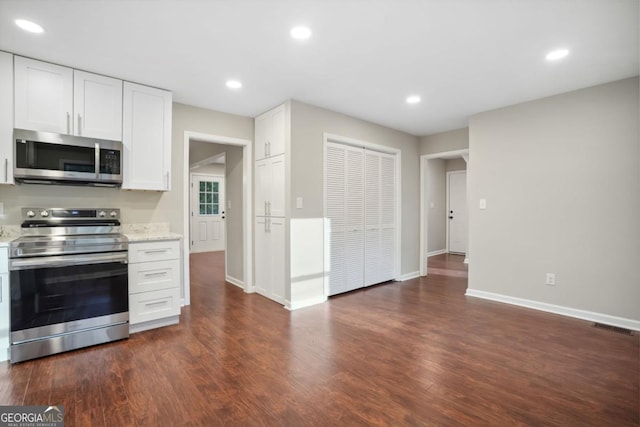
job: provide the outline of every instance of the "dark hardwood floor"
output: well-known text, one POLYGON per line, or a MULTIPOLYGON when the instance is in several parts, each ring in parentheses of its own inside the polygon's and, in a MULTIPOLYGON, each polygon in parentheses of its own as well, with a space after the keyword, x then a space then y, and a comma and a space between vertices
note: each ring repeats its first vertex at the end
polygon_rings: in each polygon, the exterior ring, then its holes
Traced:
POLYGON ((183 308, 180 325, 131 335, 130 339, 14 365, 0 363, 0 404, 64 404, 67 426, 283 425, 288 426, 421 425, 639 426, 639 338, 593 327, 587 322, 463 296, 467 279, 459 273, 466 270, 454 256, 430 259, 435 265, 429 277, 377 286, 331 298, 328 303, 291 312, 256 294, 248 294, 222 280, 222 253, 192 255, 192 306, 183 308))

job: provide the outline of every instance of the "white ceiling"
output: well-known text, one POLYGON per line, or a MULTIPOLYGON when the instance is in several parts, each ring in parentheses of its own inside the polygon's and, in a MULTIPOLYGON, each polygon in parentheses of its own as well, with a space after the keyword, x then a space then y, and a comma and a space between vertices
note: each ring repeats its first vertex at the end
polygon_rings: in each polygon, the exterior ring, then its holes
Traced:
POLYGON ((419 136, 467 126, 469 116, 479 112, 639 74, 639 1, 635 0, 239 0, 126 1, 120 0, 0 0, 0 49, 19 54, 172 90, 176 102, 252 117, 290 98, 348 114, 419 136), (12 24, 15 18, 31 19, 45 27, 44 35, 27 34, 12 24), (303 23, 314 31, 310 40, 302 42, 291 39, 289 29, 303 23), (549 63, 544 60, 545 53, 557 47, 568 47, 572 53, 561 62, 549 63), (240 79, 245 87, 234 92, 225 87, 226 79, 240 79), (404 100, 410 94, 419 94, 424 102, 408 106, 404 100))

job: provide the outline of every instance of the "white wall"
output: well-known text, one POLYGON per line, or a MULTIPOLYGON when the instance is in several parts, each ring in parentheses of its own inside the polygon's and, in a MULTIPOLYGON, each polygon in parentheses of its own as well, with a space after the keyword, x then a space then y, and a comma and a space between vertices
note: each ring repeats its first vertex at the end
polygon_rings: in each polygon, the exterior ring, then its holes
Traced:
POLYGON ((469 289, 487 292, 640 321, 640 168, 639 97, 638 78, 632 78, 474 115, 470 121, 469 199, 470 203, 470 252, 469 289), (556 273, 557 286, 544 285, 546 272, 556 273), (487 199, 487 210, 478 210, 480 198, 487 199))
POLYGON ((458 129, 420 137, 419 142, 419 154, 422 155, 432 154, 465 149, 469 148, 469 128, 461 128, 463 129, 458 129))
POLYGON ((445 162, 445 170, 446 172, 455 171, 462 171, 466 170, 467 166, 467 165, 466 161, 462 158, 457 158, 453 159, 447 159, 445 162))

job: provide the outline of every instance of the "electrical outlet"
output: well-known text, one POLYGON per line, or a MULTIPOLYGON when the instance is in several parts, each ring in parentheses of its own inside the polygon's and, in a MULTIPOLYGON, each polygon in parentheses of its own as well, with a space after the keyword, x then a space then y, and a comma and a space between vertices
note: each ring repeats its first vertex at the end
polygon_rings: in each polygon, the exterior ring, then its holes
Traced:
POLYGON ((553 286, 557 285, 556 284, 556 277, 555 273, 547 273, 546 276, 546 285, 553 286))

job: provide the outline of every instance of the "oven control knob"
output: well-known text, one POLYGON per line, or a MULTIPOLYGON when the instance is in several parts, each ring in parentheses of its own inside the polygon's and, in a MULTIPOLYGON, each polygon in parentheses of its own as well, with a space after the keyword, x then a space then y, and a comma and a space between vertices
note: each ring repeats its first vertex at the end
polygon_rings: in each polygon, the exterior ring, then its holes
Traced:
POLYGON ((30 210, 26 213, 27 215, 27 217, 31 218, 35 217, 36 213, 34 211, 30 210))
POLYGON ((115 211, 111 211, 110 213, 110 217, 112 218, 116 218, 117 216, 117 212, 115 211))
POLYGON ((41 217, 44 217, 45 218, 49 216, 49 212, 45 210, 44 210, 40 212, 41 217))
POLYGON ((106 217, 106 212, 104 211, 100 211, 99 213, 98 211, 98 215, 101 219, 102 218, 106 217))

